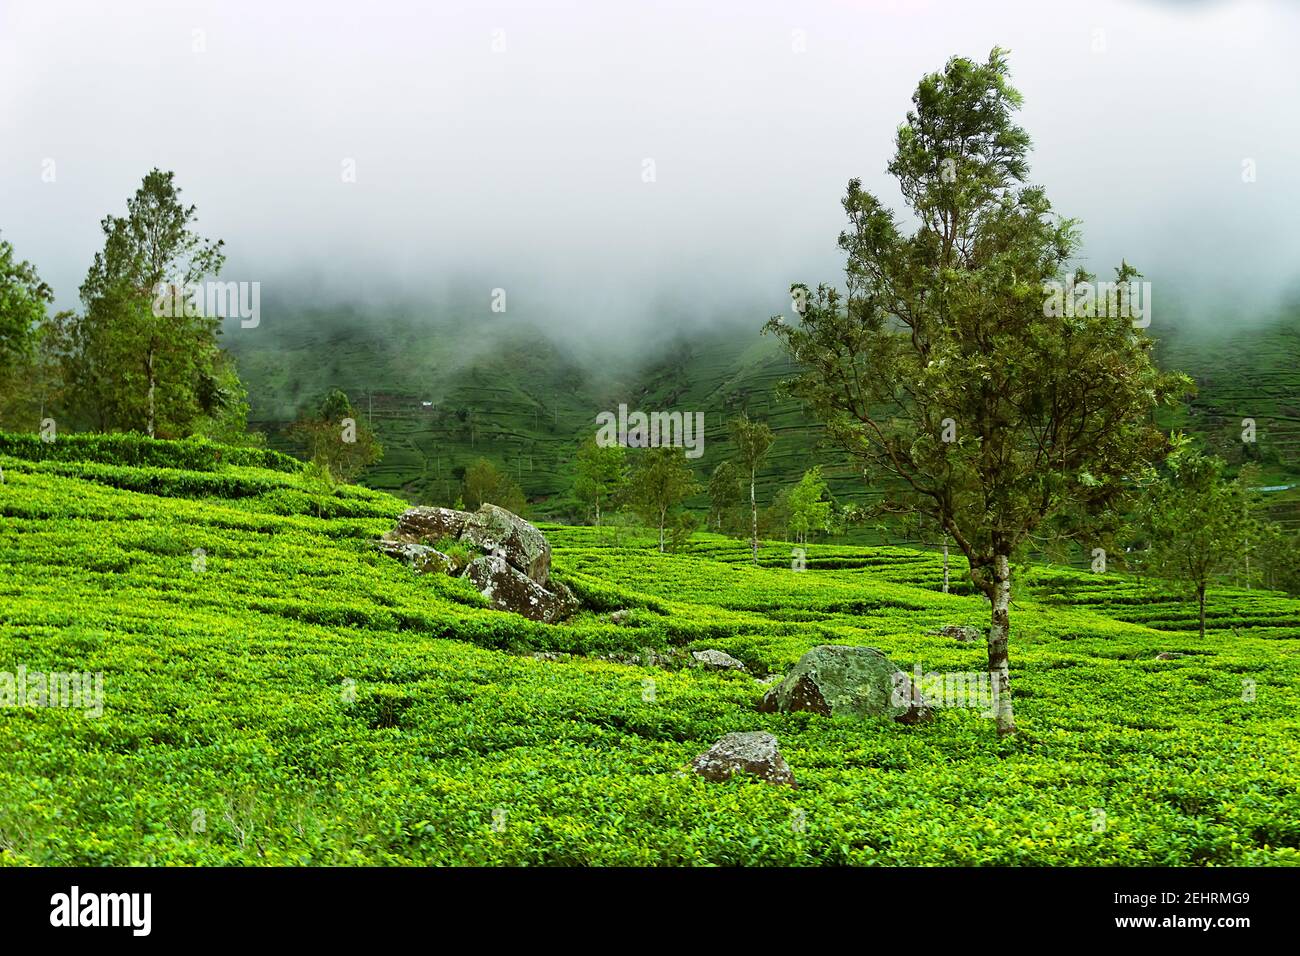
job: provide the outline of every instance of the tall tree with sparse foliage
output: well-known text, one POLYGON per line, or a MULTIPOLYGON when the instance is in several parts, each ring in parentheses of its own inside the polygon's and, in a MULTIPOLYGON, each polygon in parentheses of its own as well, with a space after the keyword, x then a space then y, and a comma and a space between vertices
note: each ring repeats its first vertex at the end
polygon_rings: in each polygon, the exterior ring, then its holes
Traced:
POLYGON ((616 495, 625 478, 626 467, 626 452, 624 447, 618 444, 602 445, 591 436, 580 447, 576 460, 577 474, 574 485, 574 494, 581 503, 593 510, 596 528, 601 526, 603 505, 616 495))
POLYGON ((1187 440, 1180 438, 1160 477, 1145 486, 1135 521, 1144 547, 1133 563, 1150 574, 1190 586, 1198 602, 1200 638, 1206 637, 1206 593, 1215 576, 1242 566, 1254 520, 1250 491, 1241 479, 1231 480, 1225 475, 1225 461, 1196 452, 1187 440))
POLYGON ((731 434, 743 470, 748 479, 751 520, 751 553, 753 563, 758 564, 758 511, 756 493, 756 477, 758 468, 773 444, 774 436, 770 428, 764 423, 750 420, 746 413, 731 421, 731 434))
MULTIPOLYGON (((968 558, 971 580, 991 602, 987 665, 997 697, 996 724, 999 734, 1015 733, 1009 659, 1011 560, 1037 526, 1070 501, 1092 510, 1106 508, 1128 492, 1144 467, 1163 453, 1165 438, 1150 422, 1153 406, 1175 400, 1190 384, 1185 377, 1162 374, 1151 360, 1151 343, 1125 308, 1057 309, 1046 292, 1067 279, 1078 245, 1077 226, 1055 214, 1042 188, 1026 185, 1029 136, 1012 120, 1022 98, 1010 84, 1005 53, 995 48, 985 63, 957 57, 920 81, 889 165, 917 227, 909 234, 889 209, 852 179, 843 202, 849 225, 839 238, 847 260, 845 294, 829 286, 791 288, 798 321, 775 317, 768 323, 802 371, 787 387, 825 422, 828 434, 882 490, 889 508, 921 512, 947 533, 968 558)), ((1125 264, 1116 277, 1125 284, 1137 274, 1125 264)), ((1076 269, 1076 281, 1092 279, 1076 269)))
POLYGON ((639 450, 636 454, 623 495, 635 513, 650 526, 657 529, 659 550, 665 551, 666 531, 674 514, 684 501, 700 490, 681 448, 670 445, 639 450))
POLYGON ((815 466, 805 473, 797 484, 791 489, 788 497, 789 519, 789 528, 795 536, 796 543, 802 544, 807 542, 809 533, 829 531, 831 516, 831 502, 826 499, 827 485, 823 478, 820 466, 815 466))
POLYGON ((710 501, 710 509, 709 520, 715 530, 719 532, 733 528, 733 516, 741 500, 741 492, 740 485, 741 473, 732 461, 723 461, 713 470, 708 485, 708 494, 710 501))

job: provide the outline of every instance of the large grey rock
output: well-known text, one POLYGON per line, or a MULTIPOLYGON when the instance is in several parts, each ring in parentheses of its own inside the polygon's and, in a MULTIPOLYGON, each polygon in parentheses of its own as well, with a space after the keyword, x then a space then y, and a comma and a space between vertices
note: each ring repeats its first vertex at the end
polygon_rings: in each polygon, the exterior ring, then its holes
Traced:
POLYGON ((511 512, 491 504, 484 504, 478 511, 469 516, 459 538, 482 551, 501 556, 511 565, 528 576, 536 584, 545 587, 549 580, 551 549, 544 535, 534 526, 511 512))
POLYGON ((759 710, 765 712, 809 711, 827 716, 840 715, 891 719, 910 725, 929 719, 931 715, 929 708, 906 674, 876 648, 865 647, 822 645, 808 651, 781 683, 767 692, 759 704, 759 710))
POLYGON ((400 541, 382 540, 377 543, 380 552, 396 559, 410 567, 418 573, 450 573, 454 567, 453 558, 427 545, 400 541))
POLYGON ((386 536, 388 540, 413 543, 427 543, 446 538, 456 539, 460 537, 471 516, 469 512, 439 507, 417 506, 409 509, 399 516, 395 529, 386 536))
POLYGON ((792 772, 779 752, 777 739, 767 731, 729 733, 724 736, 705 752, 693 759, 692 766, 697 774, 712 781, 726 781, 736 774, 750 774, 770 783, 797 786, 792 772))
POLYGON ((572 594, 564 585, 557 584, 555 591, 544 588, 499 555, 476 558, 470 562, 463 574, 497 609, 515 612, 533 620, 553 623, 571 614, 577 605, 572 594))
POLYGON ((692 651, 692 657, 700 666, 712 669, 725 670, 746 671, 745 664, 725 652, 714 649, 692 651))

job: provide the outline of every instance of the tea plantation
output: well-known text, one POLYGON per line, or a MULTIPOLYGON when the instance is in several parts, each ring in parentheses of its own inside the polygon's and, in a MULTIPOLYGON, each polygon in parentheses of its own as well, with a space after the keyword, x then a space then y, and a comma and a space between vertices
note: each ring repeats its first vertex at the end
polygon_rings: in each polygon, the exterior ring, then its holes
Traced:
POLYGON ((0 672, 103 672, 104 713, 32 705, 0 708, 0 864, 274 864, 927 865, 1298 864, 1300 856, 1300 602, 1263 591, 1212 590, 1209 636, 1198 639, 1192 603, 1129 578, 1041 567, 1022 574, 1013 605, 1012 664, 1019 736, 1001 742, 976 709, 945 709, 921 726, 755 711, 764 675, 784 672, 809 648, 823 643, 871 644, 908 671, 981 671, 985 648, 926 633, 945 624, 984 626, 988 607, 954 572, 955 594, 941 594, 939 558, 916 550, 809 546, 806 571, 792 571, 788 545, 766 545, 755 569, 742 543, 700 534, 685 553, 663 556, 626 531, 548 526, 556 573, 586 605, 566 624, 546 625, 494 610, 465 581, 414 573, 371 546, 406 504, 380 491, 315 487, 297 463, 276 453, 131 438, 0 436, 0 672), (690 773, 689 762, 726 732, 762 729, 776 734, 799 788, 742 780, 712 783, 690 773), (745 663, 750 674, 618 663, 603 656, 674 649, 722 649, 745 663), (621 626, 608 619, 614 609, 631 610, 621 626))

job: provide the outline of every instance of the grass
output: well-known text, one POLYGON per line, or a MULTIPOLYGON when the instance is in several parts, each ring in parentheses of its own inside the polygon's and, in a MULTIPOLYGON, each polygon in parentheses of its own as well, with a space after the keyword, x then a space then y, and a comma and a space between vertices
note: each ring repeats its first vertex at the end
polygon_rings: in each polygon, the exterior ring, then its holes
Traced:
POLYGON ((369 545, 405 506, 387 493, 349 486, 323 497, 287 462, 162 441, 133 452, 119 441, 69 437, 54 449, 0 440, 0 670, 103 672, 106 705, 101 718, 61 708, 0 708, 0 864, 245 864, 853 864, 1212 865, 1300 863, 1300 656, 1300 602, 1264 591, 1212 590, 1208 638, 1198 639, 1192 603, 1127 577, 1036 566, 1020 580, 1013 609, 1012 660, 1019 738, 1000 742, 976 711, 946 709, 922 727, 755 712, 763 687, 746 675, 619 665, 598 655, 647 648, 722 648, 758 675, 783 672, 813 645, 832 642, 876 645, 906 670, 979 671, 984 650, 926 633, 943 624, 985 625, 987 606, 978 595, 941 593, 938 557, 912 549, 809 545, 807 571, 791 571, 789 545, 766 544, 753 568, 744 543, 699 534, 685 554, 659 555, 635 532, 549 525, 556 573, 587 605, 575 619, 552 627, 493 610, 463 581, 415 574, 369 545), (771 730, 800 784, 796 790, 744 780, 710 784, 689 773, 688 762, 726 732, 771 730), (622 627, 607 618, 617 607, 633 612, 622 627), (535 659, 531 651, 567 652, 558 660, 535 659))

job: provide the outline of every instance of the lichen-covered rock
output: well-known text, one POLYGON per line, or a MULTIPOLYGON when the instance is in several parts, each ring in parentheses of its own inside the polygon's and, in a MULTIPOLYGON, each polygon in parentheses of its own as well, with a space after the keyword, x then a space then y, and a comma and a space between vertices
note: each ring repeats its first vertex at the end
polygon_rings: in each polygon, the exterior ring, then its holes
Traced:
POLYGON ((401 542, 418 543, 436 542, 444 538, 459 539, 472 514, 468 512, 439 507, 417 506, 407 510, 399 516, 395 529, 386 536, 386 540, 401 542))
POLYGON ((877 649, 868 647, 822 645, 808 651, 781 683, 767 692, 759 704, 759 710, 765 712, 809 711, 827 716, 842 715, 891 719, 908 725, 926 720, 932 715, 929 708, 906 674, 877 649))
POLYGON ((774 784, 796 786, 793 774, 780 753, 777 740, 772 734, 762 731, 728 733, 705 752, 693 759, 692 766, 696 774, 713 781, 724 781, 739 773, 748 774, 774 784))
POLYGON ((725 652, 714 649, 707 649, 692 652, 692 657, 700 666, 713 669, 725 670, 746 671, 745 664, 725 652))
POLYGON ((953 625, 946 625, 940 628, 926 632, 932 635, 947 637, 962 643, 979 641, 983 636, 979 630, 973 627, 953 625))
POLYGON ((533 620, 551 623, 561 620, 573 612, 576 606, 571 593, 561 585, 555 592, 543 587, 499 555, 479 557, 470 562, 463 574, 497 609, 515 612, 533 620))
POLYGON ((400 561, 419 573, 450 573, 454 567, 454 562, 451 557, 427 545, 401 541, 381 540, 377 545, 381 552, 400 561))
POLYGON ((536 584, 545 587, 549 581, 551 549, 544 535, 534 526, 511 512, 491 504, 484 504, 478 511, 468 516, 459 539, 470 544, 482 551, 501 556, 512 566, 525 574, 536 584))
POLYGON ((611 623, 622 626, 629 623, 631 612, 626 609, 618 609, 609 614, 609 619, 611 623))

